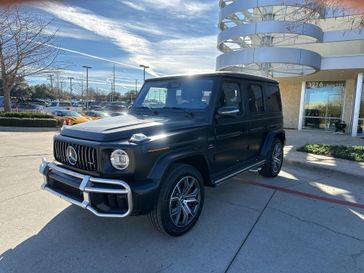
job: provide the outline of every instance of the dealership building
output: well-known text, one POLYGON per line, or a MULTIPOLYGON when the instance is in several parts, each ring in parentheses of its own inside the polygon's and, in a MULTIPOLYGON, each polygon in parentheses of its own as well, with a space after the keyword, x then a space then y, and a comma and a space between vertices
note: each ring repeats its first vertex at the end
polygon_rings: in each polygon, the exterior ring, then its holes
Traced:
POLYGON ((223 70, 263 75, 274 78, 280 82, 285 123, 285 128, 295 128, 299 130, 319 130, 334 131, 339 123, 346 123, 346 132, 354 136, 364 136, 364 90, 363 86, 364 60, 364 29, 356 28, 360 19, 353 11, 336 8, 321 9, 308 5, 306 0, 220 0, 220 7, 218 47, 222 54, 217 57, 217 70, 223 70))

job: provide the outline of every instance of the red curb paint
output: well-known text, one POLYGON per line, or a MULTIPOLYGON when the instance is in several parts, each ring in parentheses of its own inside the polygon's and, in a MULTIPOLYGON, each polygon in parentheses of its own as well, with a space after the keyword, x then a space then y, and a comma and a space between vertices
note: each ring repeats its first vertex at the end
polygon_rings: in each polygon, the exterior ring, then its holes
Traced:
POLYGON ((326 202, 331 203, 342 205, 350 207, 364 209, 364 204, 357 203, 328 197, 326 197, 318 195, 294 190, 278 186, 276 186, 259 182, 253 181, 249 181, 241 179, 238 180, 245 182, 244 183, 275 190, 291 194, 305 197, 311 199, 313 199, 326 202))

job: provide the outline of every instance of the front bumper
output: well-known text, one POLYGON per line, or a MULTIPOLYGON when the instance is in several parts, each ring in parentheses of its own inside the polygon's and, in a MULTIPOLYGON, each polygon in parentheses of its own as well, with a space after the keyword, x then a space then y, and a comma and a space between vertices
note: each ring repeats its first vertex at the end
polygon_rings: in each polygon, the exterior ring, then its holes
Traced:
POLYGON ((130 215, 133 209, 132 191, 129 185, 125 182, 121 180, 105 179, 88 176, 63 168, 54 163, 49 162, 44 158, 39 169, 40 173, 44 175, 44 183, 41 188, 71 203, 88 210, 97 216, 102 217, 107 217, 122 218, 130 215), (101 199, 108 203, 112 203, 116 204, 121 202, 121 198, 123 202, 123 210, 105 210, 105 205, 101 199), (72 184, 64 181, 73 181, 72 184), (56 187, 57 183, 61 187, 56 187), (56 177, 61 179, 52 179, 56 177), (60 180, 64 179, 63 183, 60 180))

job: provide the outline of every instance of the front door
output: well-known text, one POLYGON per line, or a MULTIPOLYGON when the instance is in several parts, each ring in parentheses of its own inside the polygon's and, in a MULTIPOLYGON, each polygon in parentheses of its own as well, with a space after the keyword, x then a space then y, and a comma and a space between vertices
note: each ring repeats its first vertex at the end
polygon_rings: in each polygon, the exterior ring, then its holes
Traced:
POLYGON ((214 165, 214 173, 222 173, 236 167, 249 157, 248 152, 247 154, 249 144, 245 141, 248 135, 249 121, 245 121, 245 110, 242 101, 242 86, 240 81, 236 80, 231 80, 225 79, 222 84, 218 103, 217 104, 216 111, 222 107, 235 107, 239 109, 239 113, 235 115, 227 116, 216 115, 215 122, 215 145, 213 165, 214 165))

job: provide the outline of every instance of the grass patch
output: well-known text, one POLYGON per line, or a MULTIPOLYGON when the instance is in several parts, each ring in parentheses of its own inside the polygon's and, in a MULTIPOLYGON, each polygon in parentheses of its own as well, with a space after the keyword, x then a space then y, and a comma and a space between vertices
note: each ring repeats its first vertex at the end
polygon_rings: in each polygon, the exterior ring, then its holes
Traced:
POLYGON ((307 144, 302 147, 298 148, 297 151, 302 152, 310 153, 320 155, 324 155, 348 160, 360 162, 364 162, 364 146, 352 146, 336 145, 314 144, 307 144))
POLYGON ((35 112, 0 112, 0 117, 9 118, 16 118, 20 119, 24 118, 29 119, 54 119, 54 117, 48 114, 41 113, 35 112))

